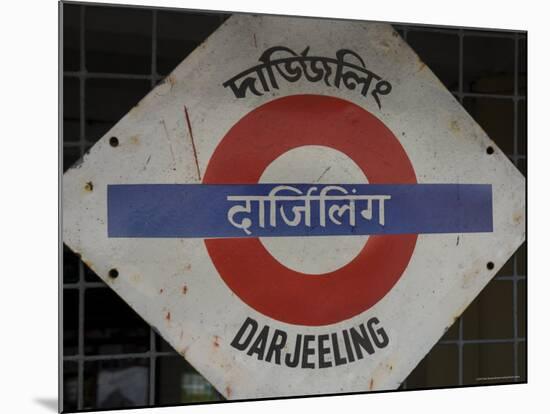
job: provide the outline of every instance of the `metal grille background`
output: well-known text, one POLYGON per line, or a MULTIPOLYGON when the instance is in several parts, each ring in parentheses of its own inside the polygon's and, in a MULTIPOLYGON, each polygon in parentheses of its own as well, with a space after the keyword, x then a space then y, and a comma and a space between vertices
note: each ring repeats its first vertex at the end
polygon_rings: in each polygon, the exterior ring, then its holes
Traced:
MULTIPOLYGON (((63 3, 61 7, 63 38, 63 170, 67 169, 152 88, 230 15, 190 13, 176 10, 82 5, 77 3, 63 3)), ((63 266, 63 285, 62 402, 64 411, 99 408, 111 408, 162 405, 221 400, 221 396, 64 245, 63 266)), ((522 172, 526 174, 526 35, 522 32, 502 32, 395 25, 398 31, 522 172)), ((524 244, 401 386, 410 389, 526 381, 526 253, 524 244)))

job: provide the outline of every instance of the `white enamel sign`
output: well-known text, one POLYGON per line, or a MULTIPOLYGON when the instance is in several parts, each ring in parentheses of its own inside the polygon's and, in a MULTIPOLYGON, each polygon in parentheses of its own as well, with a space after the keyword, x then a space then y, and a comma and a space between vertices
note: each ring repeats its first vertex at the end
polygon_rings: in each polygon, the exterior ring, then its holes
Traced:
POLYGON ((395 31, 387 24, 295 18, 240 15, 231 17, 101 139, 79 163, 65 173, 63 181, 63 223, 65 243, 228 399, 236 399, 396 389, 523 241, 525 228, 525 179, 395 31))

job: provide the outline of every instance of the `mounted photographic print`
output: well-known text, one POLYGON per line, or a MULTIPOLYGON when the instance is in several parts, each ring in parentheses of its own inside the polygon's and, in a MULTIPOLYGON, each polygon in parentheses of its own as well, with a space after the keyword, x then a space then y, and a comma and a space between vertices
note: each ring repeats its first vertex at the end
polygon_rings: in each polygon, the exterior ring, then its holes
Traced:
POLYGON ((63 411, 156 406, 230 400, 247 400, 525 382, 525 293, 526 33, 346 20, 62 3, 63 57, 63 291, 63 411))

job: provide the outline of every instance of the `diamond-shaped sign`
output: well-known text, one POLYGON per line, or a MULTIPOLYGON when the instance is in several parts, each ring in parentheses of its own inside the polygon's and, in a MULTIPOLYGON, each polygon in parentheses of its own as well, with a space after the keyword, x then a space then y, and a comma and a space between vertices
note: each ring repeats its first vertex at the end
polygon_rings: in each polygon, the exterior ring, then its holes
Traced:
POLYGON ((401 38, 388 24, 241 15, 229 19, 119 122, 63 178, 63 222, 65 243, 225 396, 232 399, 395 389, 524 240, 525 221, 524 178, 401 38))

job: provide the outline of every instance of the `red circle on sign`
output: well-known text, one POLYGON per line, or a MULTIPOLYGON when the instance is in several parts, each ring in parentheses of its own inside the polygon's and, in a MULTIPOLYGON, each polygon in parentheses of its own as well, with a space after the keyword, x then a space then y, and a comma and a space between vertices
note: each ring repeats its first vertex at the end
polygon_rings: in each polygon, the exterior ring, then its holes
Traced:
MULTIPOLYGON (((294 148, 307 145, 321 145, 341 151, 356 162, 371 184, 413 184, 417 182, 413 167, 402 146, 390 130, 377 118, 359 106, 343 99, 318 95, 294 95, 273 100, 249 112, 231 128, 215 150, 210 160, 203 180, 204 184, 257 184, 266 167, 282 154, 294 148)), ((370 308, 386 295, 398 280, 408 265, 416 244, 417 235, 371 235, 362 250, 352 261, 335 271, 319 275, 310 275, 291 270, 274 259, 257 238, 205 239, 206 248, 217 270, 230 289, 255 310, 274 319, 291 324, 314 326, 333 324, 352 317, 370 308)))

